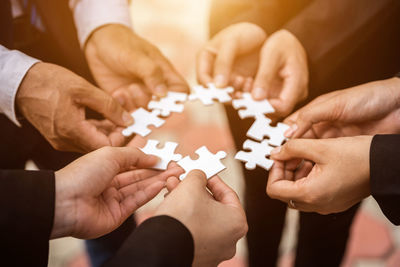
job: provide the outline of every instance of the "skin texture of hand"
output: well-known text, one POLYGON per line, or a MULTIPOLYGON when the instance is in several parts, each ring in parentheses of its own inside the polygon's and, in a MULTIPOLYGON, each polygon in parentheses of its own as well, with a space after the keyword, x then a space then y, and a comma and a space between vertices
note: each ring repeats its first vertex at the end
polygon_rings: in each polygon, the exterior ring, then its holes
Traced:
POLYGON ((271 157, 275 162, 270 172, 267 187, 267 194, 272 198, 288 203, 292 200, 297 210, 308 212, 316 212, 323 214, 338 213, 346 210, 370 195, 369 153, 372 136, 357 136, 332 139, 297 139, 291 140, 281 147, 272 152, 271 157))
POLYGON ((222 261, 232 258, 235 254, 237 241, 245 235, 248 228, 245 214, 236 193, 229 187, 218 177, 211 178, 208 182, 204 174, 200 171, 193 171, 181 182, 175 177, 168 178, 167 187, 171 191, 156 211, 156 215, 167 215, 175 218, 184 224, 190 231, 194 240, 195 254, 193 266, 205 266, 209 267, 216 266, 222 261))
POLYGON ((394 123, 400 116, 400 78, 392 78, 385 80, 372 82, 351 88, 330 93, 319 97, 287 118, 285 122, 292 126, 285 134, 287 137, 328 138, 346 136, 383 134, 391 134, 400 133, 400 127, 398 123, 394 123))
POLYGON ((197 73, 199 82, 203 84, 213 81, 220 87, 231 85, 238 91, 251 91, 254 98, 260 100, 267 98, 275 108, 278 116, 286 116, 292 111, 297 103, 305 99, 308 94, 308 69, 306 52, 295 36, 286 30, 280 30, 274 33, 266 39, 266 34, 260 27, 249 23, 240 23, 231 26, 218 33, 205 47, 199 54, 197 64, 197 73))
POLYGON ((20 112, 46 139, 55 149, 66 151, 85 152, 109 145, 120 145, 125 141, 117 126, 129 126, 133 121, 129 113, 122 108, 119 103, 101 89, 95 87, 82 78, 66 69, 52 64, 44 63, 37 63, 30 69, 19 87, 16 98, 17 107, 20 112), (93 110, 98 112, 108 119, 103 121, 89 120, 85 119, 85 106, 93 110))
POLYGON ((56 196, 55 215, 51 238, 70 236, 85 239, 95 238, 108 233, 115 229, 137 209, 155 197, 165 185, 167 178, 182 173, 182 169, 175 167, 162 172, 146 169, 156 165, 158 157, 147 155, 135 148, 119 148, 105 147, 86 155, 73 162, 64 168, 56 172, 56 196))
POLYGON ((159 97, 165 96, 168 91, 188 92, 189 88, 187 84, 170 63, 155 46, 138 36, 129 28, 122 25, 111 24, 100 28, 95 31, 88 40, 85 47, 85 53, 89 66, 94 77, 99 86, 111 94, 128 110, 132 110, 138 107, 147 105, 153 94, 159 97))

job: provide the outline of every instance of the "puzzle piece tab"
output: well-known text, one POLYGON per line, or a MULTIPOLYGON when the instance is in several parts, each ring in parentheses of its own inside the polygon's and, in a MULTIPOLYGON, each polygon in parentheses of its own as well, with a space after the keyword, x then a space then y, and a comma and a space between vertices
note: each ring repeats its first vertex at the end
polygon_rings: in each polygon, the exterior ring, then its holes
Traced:
POLYGON ((142 108, 140 108, 131 113, 131 115, 134 120, 134 124, 126 128, 121 132, 125 136, 129 136, 133 134, 134 133, 138 134, 144 137, 144 136, 148 135, 151 131, 148 127, 150 125, 154 125, 155 127, 159 127, 164 124, 164 120, 158 117, 161 111, 157 110, 153 110, 152 112, 148 112, 148 111, 142 108))
POLYGON ((178 144, 174 142, 166 142, 163 148, 158 148, 159 142, 160 141, 154 140, 148 140, 145 146, 141 149, 145 154, 154 155, 160 158, 160 162, 152 168, 162 170, 166 170, 168 165, 170 161, 179 161, 182 157, 183 156, 179 154, 175 154, 176 146, 177 148, 178 144))
POLYGON ((247 136, 259 141, 263 140, 266 135, 269 138, 268 143, 274 146, 280 146, 286 139, 283 133, 291 127, 283 123, 278 123, 276 127, 270 126, 271 120, 263 115, 261 116, 257 116, 256 119, 248 131, 247 136))
POLYGON ((224 103, 228 102, 232 100, 231 96, 229 94, 233 92, 235 90, 231 87, 223 88, 218 88, 214 85, 210 83, 209 85, 208 83, 208 88, 206 88, 200 85, 196 86, 193 87, 194 94, 193 92, 190 96, 189 94, 189 100, 199 100, 205 105, 211 105, 213 104, 213 100, 216 100, 222 103, 224 103))
POLYGON ((273 160, 267 159, 266 156, 269 156, 273 148, 273 147, 268 144, 268 140, 264 140, 260 143, 250 140, 246 140, 243 145, 243 148, 246 149, 251 150, 250 152, 240 151, 235 155, 235 159, 242 161, 247 163, 245 165, 246 169, 251 170, 255 169, 257 165, 269 171, 273 164, 273 160))
POLYGON ((226 168, 221 162, 221 159, 225 158, 227 154, 223 151, 219 151, 218 153, 214 154, 209 151, 205 146, 203 146, 196 150, 196 154, 200 157, 196 160, 192 160, 188 155, 176 163, 179 165, 185 170, 185 173, 180 176, 180 179, 183 180, 189 172, 196 169, 203 171, 206 175, 207 179, 208 179, 220 172, 226 168))
POLYGON ((161 115, 165 117, 170 115, 171 112, 175 112, 179 113, 183 112, 184 108, 184 104, 180 103, 180 104, 176 102, 182 102, 186 101, 187 97, 187 94, 183 93, 175 92, 168 92, 167 96, 157 101, 155 100, 150 101, 148 105, 148 109, 153 110, 159 110, 161 111, 161 115))
POLYGON ((250 93, 243 93, 241 98, 232 100, 232 105, 235 109, 240 109, 238 113, 240 118, 242 119, 250 117, 256 117, 260 115, 271 113, 273 113, 276 111, 274 109, 267 99, 259 101, 254 100, 251 95, 250 93), (239 108, 244 108, 246 109, 241 109, 239 108))

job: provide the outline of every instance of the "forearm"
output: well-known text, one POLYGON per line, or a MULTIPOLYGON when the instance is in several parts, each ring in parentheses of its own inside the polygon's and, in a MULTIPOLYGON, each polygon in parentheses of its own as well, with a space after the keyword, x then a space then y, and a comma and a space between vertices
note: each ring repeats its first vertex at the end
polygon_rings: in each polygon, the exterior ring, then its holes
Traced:
POLYGON ((129 5, 127 0, 69 0, 70 7, 73 13, 76 29, 77 27, 78 37, 81 47, 83 47, 90 36, 95 30, 102 26, 109 24, 119 24, 131 27, 131 20, 129 10, 129 5))

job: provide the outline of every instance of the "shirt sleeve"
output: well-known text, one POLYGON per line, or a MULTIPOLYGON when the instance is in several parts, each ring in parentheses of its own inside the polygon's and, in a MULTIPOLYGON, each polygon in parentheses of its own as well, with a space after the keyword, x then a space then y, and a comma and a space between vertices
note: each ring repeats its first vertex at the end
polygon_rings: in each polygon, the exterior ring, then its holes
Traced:
POLYGON ((69 4, 73 13, 76 29, 77 27, 78 37, 81 47, 83 47, 91 33, 98 28, 104 25, 111 24, 120 24, 131 28, 131 20, 129 10, 129 5, 127 0, 69 0, 69 4))
POLYGON ((400 225, 400 209, 399 205, 400 201, 400 179, 399 175, 400 171, 399 157, 400 145, 400 135, 375 135, 372 141, 370 151, 370 180, 371 194, 377 202, 385 215, 394 225, 400 225))
POLYGON ((135 229, 135 230, 127 239, 114 257, 107 262, 101 267, 145 266, 146 267, 169 266, 174 266, 191 267, 194 257, 194 240, 189 230, 179 221, 172 217, 163 215, 150 218, 145 221, 135 229))
POLYGON ((17 125, 20 126, 20 125, 17 119, 15 107, 15 100, 18 89, 23 79, 28 71, 35 63, 40 61, 15 50, 10 50, 0 45, 0 113, 4 114, 17 125))

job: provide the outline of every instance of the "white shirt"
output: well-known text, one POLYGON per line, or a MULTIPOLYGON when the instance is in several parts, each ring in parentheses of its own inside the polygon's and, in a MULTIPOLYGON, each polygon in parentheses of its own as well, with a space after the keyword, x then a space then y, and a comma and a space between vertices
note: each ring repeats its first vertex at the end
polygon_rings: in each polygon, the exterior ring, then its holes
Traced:
MULTIPOLYGON (((70 7, 73 13, 76 29, 77 27, 78 37, 81 47, 84 47, 85 43, 92 32, 103 25, 112 24, 120 24, 131 27, 131 23, 128 0, 69 0, 70 7)), ((28 71, 33 65, 40 61, 15 50, 10 50, 0 45, 0 113, 4 114, 17 125, 20 126, 16 116, 15 107, 15 98, 20 84, 28 71)))

